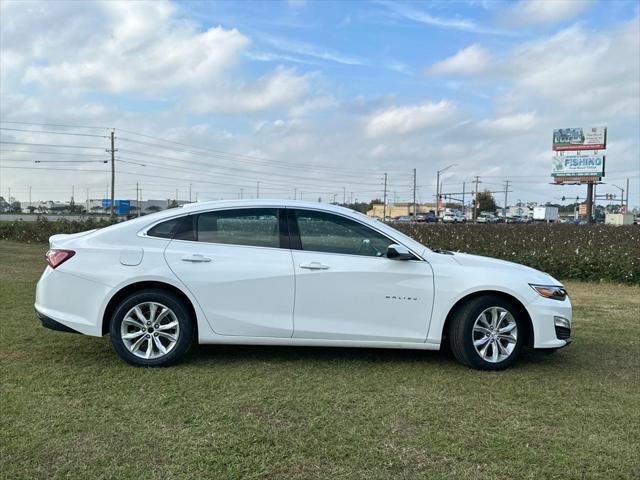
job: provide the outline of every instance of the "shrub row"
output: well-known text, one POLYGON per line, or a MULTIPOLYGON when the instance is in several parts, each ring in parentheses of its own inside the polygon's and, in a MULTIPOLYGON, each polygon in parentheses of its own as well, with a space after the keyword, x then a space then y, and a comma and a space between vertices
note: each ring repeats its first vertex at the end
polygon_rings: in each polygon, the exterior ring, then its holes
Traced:
POLYGON ((96 219, 88 216, 86 219, 76 220, 61 219, 54 221, 48 221, 45 217, 40 217, 35 221, 0 221, 0 239, 29 243, 47 242, 51 235, 65 233, 74 233, 103 227, 112 223, 107 219, 96 219))
POLYGON ((521 263, 546 272, 560 279, 605 280, 640 284, 640 227, 633 226, 549 224, 514 225, 508 224, 486 225, 468 224, 448 225, 418 224, 402 224, 394 226, 428 247, 475 254, 521 263))
MULTIPOLYGON (((543 271, 561 279, 604 280, 640 284, 640 226, 626 226, 550 224, 516 225, 507 224, 489 225, 465 224, 452 225, 414 224, 399 224, 393 226, 431 248, 444 249, 493 257, 524 264, 543 271)), ((47 242, 50 236, 59 233, 73 233, 103 227, 109 224, 108 220, 88 219, 73 221, 67 220, 49 221, 42 219, 32 222, 16 221, 0 223, 0 239, 30 243, 37 242, 47 242)))

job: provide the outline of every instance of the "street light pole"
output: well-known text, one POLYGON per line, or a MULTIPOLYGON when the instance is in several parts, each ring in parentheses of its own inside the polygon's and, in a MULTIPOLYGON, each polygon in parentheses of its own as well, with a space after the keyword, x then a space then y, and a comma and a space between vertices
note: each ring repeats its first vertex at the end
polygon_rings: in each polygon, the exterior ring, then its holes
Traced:
POLYGON ((436 218, 439 218, 440 202, 440 174, 443 173, 450 168, 454 167, 459 165, 455 163, 437 171, 436 193, 436 218))

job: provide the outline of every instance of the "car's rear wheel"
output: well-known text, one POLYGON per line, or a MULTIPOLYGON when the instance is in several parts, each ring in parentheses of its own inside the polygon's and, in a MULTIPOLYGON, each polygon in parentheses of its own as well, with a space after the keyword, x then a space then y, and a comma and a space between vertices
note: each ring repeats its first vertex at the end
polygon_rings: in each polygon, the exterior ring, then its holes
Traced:
POLYGON ((525 320, 520 308, 513 302, 495 295, 485 295, 474 299, 464 304, 454 312, 449 327, 449 341, 452 352, 458 361, 470 367, 482 370, 500 370, 508 367, 516 362, 523 344, 526 329, 525 320))
POLYGON ((114 312, 110 326, 111 342, 116 353, 126 362, 136 366, 161 367, 172 365, 181 359, 192 344, 194 334, 193 319, 182 301, 172 294, 161 290, 144 290, 133 294, 123 300, 114 312))

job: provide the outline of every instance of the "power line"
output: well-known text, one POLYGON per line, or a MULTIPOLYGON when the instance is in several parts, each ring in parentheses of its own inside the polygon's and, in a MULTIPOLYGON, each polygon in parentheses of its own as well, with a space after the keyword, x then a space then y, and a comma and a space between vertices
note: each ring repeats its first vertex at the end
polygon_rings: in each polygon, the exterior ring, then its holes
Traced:
POLYGON ((54 155, 62 155, 74 157, 80 157, 78 156, 89 157, 104 157, 104 155, 83 153, 58 152, 44 151, 21 150, 11 149, 4 149, 0 149, 0 153, 6 152, 19 153, 39 154, 54 155))
MULTIPOLYGON (((246 159, 272 163, 278 163, 293 167, 300 167, 301 164, 271 159, 250 155, 233 153, 211 148, 169 140, 140 133, 129 130, 121 129, 117 129, 117 130, 155 140, 190 148, 194 148, 198 150, 202 150, 215 153, 221 155, 235 157, 241 159, 246 159)), ((326 167, 307 164, 315 168, 324 168, 332 171, 336 170, 357 172, 360 173, 369 170, 361 169, 357 169, 334 167, 326 167)), ((168 148, 166 146, 124 138, 120 138, 120 140, 129 141, 159 148, 168 148)), ((176 149, 174 150, 181 151, 176 149)))
POLYGON ((105 147, 99 147, 76 145, 50 144, 19 142, 8 141, 1 140, 0 143, 1 144, 24 145, 33 146, 58 147, 67 148, 89 149, 98 150, 103 150, 105 147))
POLYGON ((17 128, 0 127, 0 130, 15 131, 22 132, 26 132, 40 134, 51 134, 64 135, 79 136, 90 137, 105 138, 109 138, 104 135, 88 134, 84 133, 62 132, 55 131, 35 130, 15 129, 17 128))
POLYGON ((52 126, 54 127, 73 128, 96 129, 107 130, 111 129, 112 127, 93 126, 79 125, 57 124, 47 123, 36 123, 30 122, 14 121, 0 120, 0 123, 11 124, 25 125, 40 126, 45 126, 47 127, 52 126))

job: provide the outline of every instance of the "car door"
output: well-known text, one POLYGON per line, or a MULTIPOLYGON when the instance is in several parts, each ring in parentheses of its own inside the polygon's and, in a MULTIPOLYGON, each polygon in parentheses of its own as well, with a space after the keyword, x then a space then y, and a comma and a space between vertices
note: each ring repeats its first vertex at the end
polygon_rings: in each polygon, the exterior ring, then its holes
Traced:
POLYGON ((170 268, 192 293, 202 308, 211 327, 217 334, 256 337, 291 337, 293 329, 294 276, 291 253, 287 245, 281 244, 289 239, 280 233, 279 209, 274 208, 238 208, 197 213, 184 218, 165 251, 165 257, 170 268))
POLYGON ((433 273, 429 263, 422 260, 394 260, 386 257, 387 247, 396 242, 368 226, 342 215, 308 209, 288 209, 288 214, 296 282, 294 318, 294 338, 376 341, 421 342, 426 340, 433 300, 433 273))

